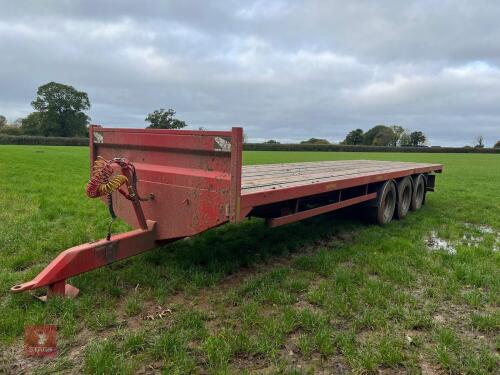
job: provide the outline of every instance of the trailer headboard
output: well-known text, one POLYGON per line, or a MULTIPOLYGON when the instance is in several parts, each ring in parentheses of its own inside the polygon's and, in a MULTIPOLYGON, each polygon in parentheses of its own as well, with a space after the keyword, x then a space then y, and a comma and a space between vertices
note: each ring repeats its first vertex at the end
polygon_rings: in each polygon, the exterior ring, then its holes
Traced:
MULTIPOLYGON (((242 128, 235 127, 230 131, 206 131, 104 128, 97 125, 90 125, 90 157, 91 165, 98 155, 108 160, 115 157, 124 157, 135 165, 138 179, 137 187, 140 195, 154 194, 154 200, 142 202, 142 208, 147 219, 156 221, 158 239, 174 239, 193 235, 230 221, 238 221, 241 190, 242 149, 242 128)), ((118 216, 134 227, 138 227, 137 219, 129 202, 119 194, 113 192, 114 209, 118 216)))

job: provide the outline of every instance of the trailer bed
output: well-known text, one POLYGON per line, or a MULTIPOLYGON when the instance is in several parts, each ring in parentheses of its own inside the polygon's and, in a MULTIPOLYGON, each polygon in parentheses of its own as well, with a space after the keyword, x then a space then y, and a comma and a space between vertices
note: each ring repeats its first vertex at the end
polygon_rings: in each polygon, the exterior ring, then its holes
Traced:
POLYGON ((440 173, 444 167, 440 164, 418 163, 387 161, 363 160, 349 160, 345 161, 329 161, 243 166, 241 181, 241 218, 255 211, 255 207, 317 195, 333 191, 366 186, 383 181, 419 174, 440 173))
POLYGON ((271 190, 276 190, 303 186, 328 182, 334 182, 359 178, 361 177, 374 178, 392 173, 403 173, 406 175, 417 173, 423 169, 426 171, 434 171, 441 169, 441 165, 436 164, 366 160, 365 160, 344 160, 340 161, 327 161, 279 164, 270 164, 243 166, 241 192, 242 195, 271 190))

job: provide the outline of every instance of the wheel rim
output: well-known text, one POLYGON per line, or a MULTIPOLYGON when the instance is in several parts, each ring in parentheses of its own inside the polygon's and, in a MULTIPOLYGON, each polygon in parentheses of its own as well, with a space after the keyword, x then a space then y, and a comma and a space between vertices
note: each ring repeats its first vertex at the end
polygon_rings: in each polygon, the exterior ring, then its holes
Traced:
POLYGON ((386 195, 385 198, 385 204, 383 216, 384 216, 384 222, 385 222, 389 221, 392 217, 394 213, 395 203, 395 198, 393 190, 389 190, 386 195))
POLYGON ((424 188, 424 186, 422 181, 421 179, 417 187, 416 198, 417 204, 420 205, 423 200, 424 188))
POLYGON ((403 189, 402 198, 401 205, 402 203, 402 210, 403 212, 407 212, 410 206, 411 202, 411 192, 410 187, 409 185, 405 185, 407 186, 403 189))

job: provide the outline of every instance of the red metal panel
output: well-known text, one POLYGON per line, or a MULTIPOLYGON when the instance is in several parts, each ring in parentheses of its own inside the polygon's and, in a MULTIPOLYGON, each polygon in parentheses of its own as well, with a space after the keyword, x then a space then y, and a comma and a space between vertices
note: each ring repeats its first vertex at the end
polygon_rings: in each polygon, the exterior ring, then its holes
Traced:
MULTIPOLYGON (((152 193, 156 196, 153 200, 141 202, 142 209, 146 218, 158 218, 157 231, 158 239, 171 239, 195 235, 206 230, 224 223, 228 221, 228 204, 229 188, 222 191, 212 191, 195 187, 190 187, 139 180, 138 185, 139 192, 152 193)), ((138 227, 139 223, 131 208, 130 202, 122 198, 118 193, 113 193, 115 211, 119 217, 125 219, 132 227, 138 227)))
POLYGON ((170 184, 182 186, 193 187, 201 186, 202 188, 207 185, 207 190, 215 190, 227 185, 231 177, 228 173, 221 174, 220 171, 208 171, 199 169, 187 168, 179 168, 171 166, 163 166, 155 164, 135 163, 136 169, 141 176, 141 180, 148 181, 155 181, 159 183, 170 184), (222 184, 219 183, 222 179, 222 184))
MULTIPOLYGON (((138 179, 138 190, 140 195, 153 194, 155 199, 141 203, 146 218, 157 222, 158 239, 172 239, 193 235, 227 222, 230 215, 230 207, 236 207, 235 203, 239 201, 239 191, 238 187, 241 182, 241 128, 235 128, 230 132, 219 132, 143 129, 118 129, 94 128, 92 137, 93 157, 101 156, 106 159, 121 157, 125 158, 135 165, 138 179), (232 173, 238 173, 238 164, 240 173, 236 177, 231 178, 232 173)), ((118 216, 134 227, 138 227, 137 218, 130 206, 130 202, 119 194, 113 193, 115 211, 118 216)))
MULTIPOLYGON (((150 133, 126 132, 105 132, 103 136, 104 140, 102 143, 105 145, 114 145, 123 146, 127 145, 134 146, 140 146, 140 148, 150 148, 175 149, 195 151, 208 151, 213 152, 216 146, 214 137, 202 135, 168 134, 155 134, 153 138, 150 133)), ((99 132, 98 128, 95 132, 99 132)))
POLYGON ((287 224, 293 222, 298 221, 332 211, 373 199, 377 198, 377 193, 372 193, 365 195, 326 205, 303 211, 288 215, 275 218, 271 218, 266 220, 266 224, 270 227, 275 227, 287 224))
POLYGON ((230 135, 230 131, 215 131, 197 130, 159 129, 148 129, 126 128, 103 128, 101 127, 100 131, 104 133, 137 133, 154 132, 155 134, 186 135, 191 135, 214 136, 225 137, 230 135))

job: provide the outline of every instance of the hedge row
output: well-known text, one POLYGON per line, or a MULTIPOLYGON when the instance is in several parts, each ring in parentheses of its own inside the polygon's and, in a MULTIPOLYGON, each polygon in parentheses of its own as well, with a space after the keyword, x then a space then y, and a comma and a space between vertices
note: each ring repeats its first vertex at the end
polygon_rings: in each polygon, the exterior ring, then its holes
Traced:
POLYGON ((254 151, 318 151, 341 152, 399 152, 422 153, 500 153, 500 148, 485 148, 463 147, 395 147, 377 146, 355 145, 344 145, 332 144, 326 145, 304 144, 274 144, 248 143, 243 145, 243 150, 254 151))
MULTIPOLYGON (((249 151, 310 151, 351 152, 407 152, 430 153, 500 153, 500 148, 484 148, 462 147, 391 147, 375 146, 353 145, 339 145, 335 144, 325 145, 303 144, 273 144, 247 143, 243 145, 243 149, 249 151)), ((19 136, 0 134, 0 144, 29 145, 75 146, 87 146, 89 142, 88 138, 42 137, 44 136, 19 136)))
POLYGON ((89 138, 78 138, 56 137, 30 136, 16 136, 12 135, 0 134, 0 144, 27 145, 40 145, 63 146, 88 146, 89 142, 89 138))

